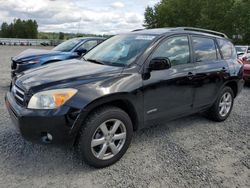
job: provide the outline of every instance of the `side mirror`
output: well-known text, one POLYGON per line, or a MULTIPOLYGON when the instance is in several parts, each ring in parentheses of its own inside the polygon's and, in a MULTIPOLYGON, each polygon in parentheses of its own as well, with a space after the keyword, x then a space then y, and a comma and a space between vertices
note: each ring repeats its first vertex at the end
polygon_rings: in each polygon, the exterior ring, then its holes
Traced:
POLYGON ((76 52, 79 56, 81 56, 87 53, 87 50, 85 49, 77 49, 76 52))
POLYGON ((155 70, 162 70, 171 68, 171 63, 169 59, 164 57, 158 57, 153 59, 152 59, 149 64, 149 69, 150 71, 155 70))

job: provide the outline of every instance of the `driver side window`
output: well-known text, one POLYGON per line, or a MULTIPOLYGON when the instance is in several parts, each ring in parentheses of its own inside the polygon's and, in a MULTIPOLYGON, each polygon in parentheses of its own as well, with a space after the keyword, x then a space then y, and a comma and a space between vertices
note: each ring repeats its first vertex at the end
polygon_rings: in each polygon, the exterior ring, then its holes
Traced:
POLYGON ((89 41, 88 41, 81 45, 78 49, 79 50, 83 50, 84 48, 87 52, 88 51, 95 47, 98 43, 98 41, 96 40, 91 40, 89 41))
POLYGON ((170 61, 172 66, 178 65, 181 64, 186 64, 190 63, 190 52, 188 38, 187 36, 177 36, 168 39, 161 43, 159 47, 155 50, 152 56, 152 60, 154 58, 168 58, 170 61))

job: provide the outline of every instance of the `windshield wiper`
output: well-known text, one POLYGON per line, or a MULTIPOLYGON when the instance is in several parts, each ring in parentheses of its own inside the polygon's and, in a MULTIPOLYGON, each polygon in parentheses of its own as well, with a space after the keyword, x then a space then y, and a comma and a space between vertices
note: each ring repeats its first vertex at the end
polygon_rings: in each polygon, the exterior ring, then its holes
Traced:
POLYGON ((92 62, 98 64, 104 65, 104 63, 94 59, 86 59, 86 61, 92 62))

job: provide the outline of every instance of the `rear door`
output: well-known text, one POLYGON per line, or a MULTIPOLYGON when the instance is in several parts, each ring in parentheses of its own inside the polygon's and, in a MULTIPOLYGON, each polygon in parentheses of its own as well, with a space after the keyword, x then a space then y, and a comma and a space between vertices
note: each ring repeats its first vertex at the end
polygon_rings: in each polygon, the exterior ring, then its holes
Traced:
POLYGON ((195 89, 194 108, 205 107, 205 106, 213 104, 217 97, 217 95, 224 82, 225 77, 229 76, 229 71, 228 65, 226 61, 222 59, 216 40, 213 38, 196 35, 192 36, 192 44, 193 48, 194 58, 196 69, 196 74, 194 77, 193 81, 195 89))

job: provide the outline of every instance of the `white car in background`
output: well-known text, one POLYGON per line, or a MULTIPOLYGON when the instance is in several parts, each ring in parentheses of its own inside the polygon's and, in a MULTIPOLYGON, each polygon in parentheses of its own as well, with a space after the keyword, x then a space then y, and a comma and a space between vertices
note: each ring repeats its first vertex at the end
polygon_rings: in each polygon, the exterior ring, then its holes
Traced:
POLYGON ((235 46, 237 53, 238 57, 240 58, 244 56, 248 58, 249 56, 250 58, 250 46, 241 46, 237 45, 239 46, 235 46))

